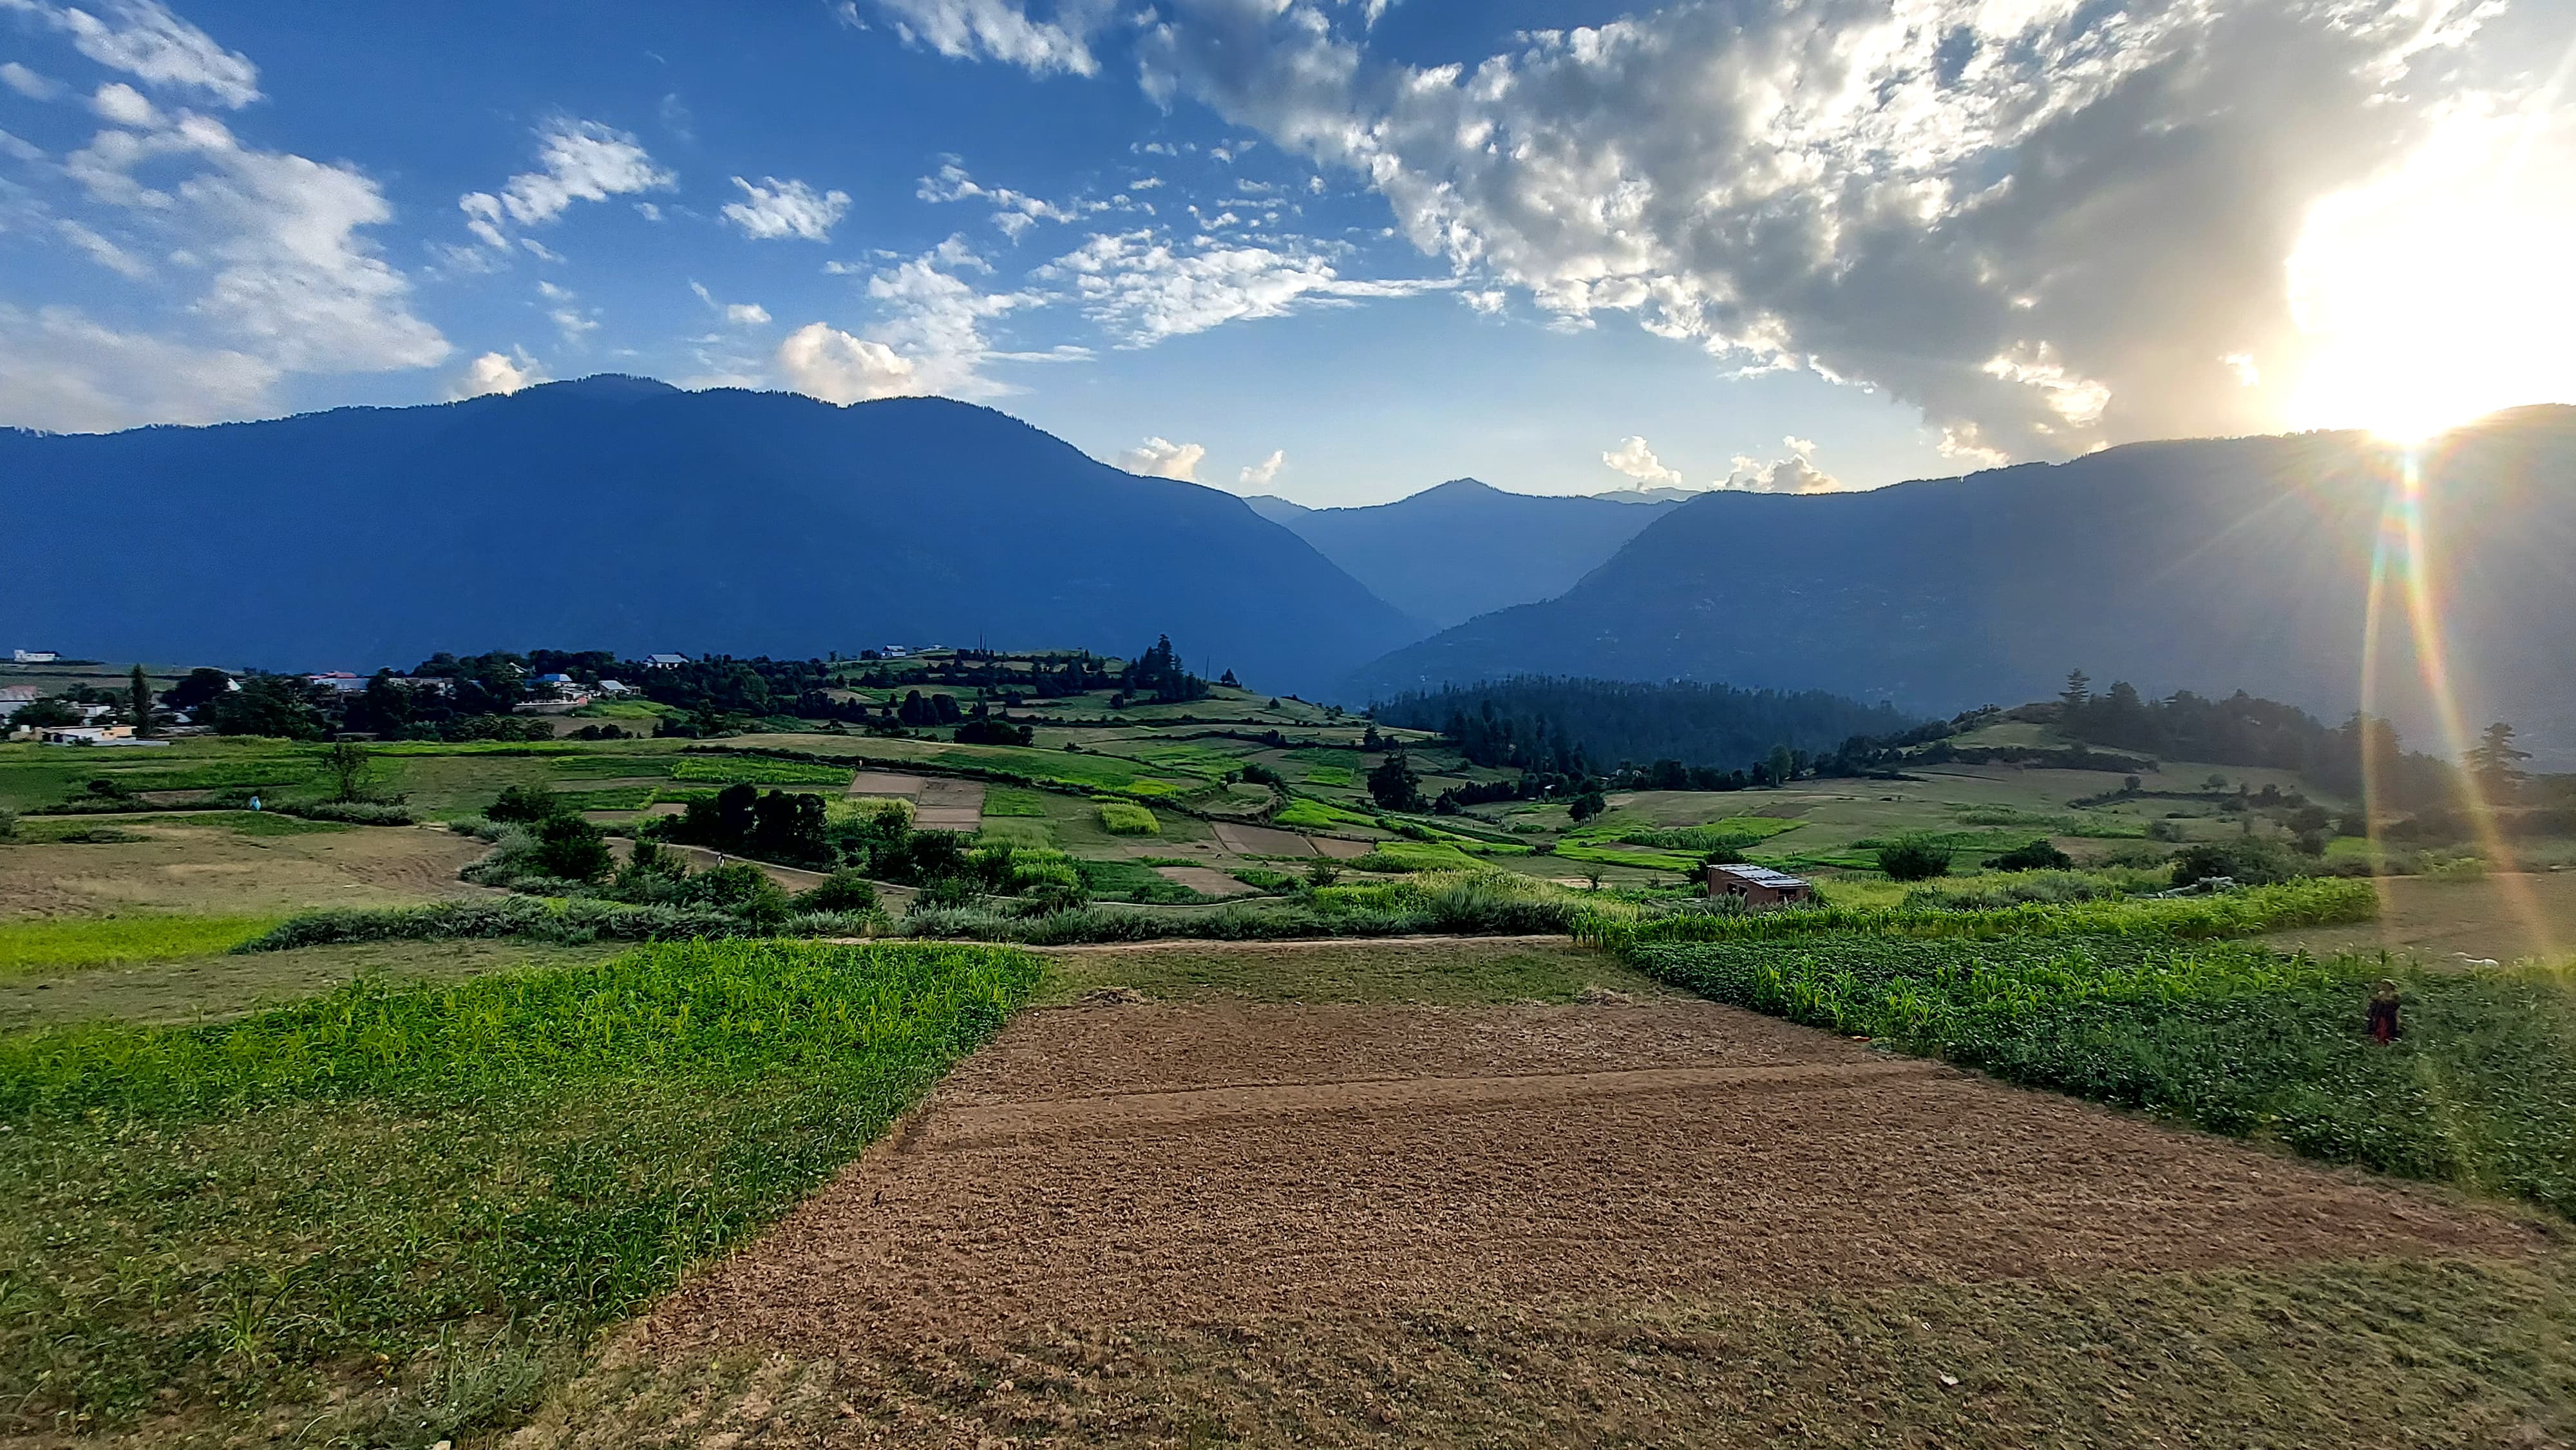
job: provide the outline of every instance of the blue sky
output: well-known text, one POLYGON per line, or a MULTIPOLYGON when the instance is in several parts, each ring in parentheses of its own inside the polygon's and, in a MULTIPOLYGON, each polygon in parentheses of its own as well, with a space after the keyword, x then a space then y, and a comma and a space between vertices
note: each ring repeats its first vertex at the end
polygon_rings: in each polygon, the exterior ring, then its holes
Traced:
POLYGON ((0 0, 0 423, 70 430, 264 416, 349 403, 416 403, 602 371, 811 392, 838 402, 927 391, 991 402, 1122 465, 1321 505, 1383 501, 1461 474, 1530 493, 1633 487, 1859 488, 2151 436, 2415 422, 2576 394, 2567 364, 2508 336, 2576 326, 2566 270, 2547 261, 2574 221, 2568 83, 2576 21, 2563 7, 2422 0, 2136 0, 1463 5, 1419 0, 907 0, 287 6, 212 0, 0 0), (2424 215, 2477 216, 2476 236, 2423 234, 2424 215))

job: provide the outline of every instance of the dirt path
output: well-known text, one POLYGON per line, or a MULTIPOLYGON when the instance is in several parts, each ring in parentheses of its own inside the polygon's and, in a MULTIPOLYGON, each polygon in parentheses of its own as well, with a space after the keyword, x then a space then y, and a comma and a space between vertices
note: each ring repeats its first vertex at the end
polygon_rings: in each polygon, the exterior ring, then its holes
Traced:
POLYGON ((907 1125, 750 1251, 682 1292, 656 1317, 655 1338, 681 1344, 766 1344, 836 1357, 902 1355, 911 1338, 1045 1326, 1239 1323, 1248 1316, 1449 1312, 1464 1306, 1632 1307, 1669 1298, 2282 1263, 2295 1260, 2530 1249, 2528 1229, 2403 1188, 2295 1163, 1706 1003, 1617 1008, 1414 1008, 1145 1005, 1029 1012, 954 1075, 907 1125))

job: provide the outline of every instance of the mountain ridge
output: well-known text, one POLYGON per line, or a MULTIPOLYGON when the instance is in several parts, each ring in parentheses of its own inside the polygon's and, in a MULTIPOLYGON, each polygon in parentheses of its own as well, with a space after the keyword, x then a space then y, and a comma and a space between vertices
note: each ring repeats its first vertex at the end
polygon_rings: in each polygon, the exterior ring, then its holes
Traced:
POLYGON ((19 480, 0 565, 20 586, 7 614, 31 645, 168 658, 400 664, 438 650, 534 646, 795 656, 931 638, 1130 652, 1168 631, 1189 658, 1307 693, 1419 629, 1297 537, 1218 489, 1127 474, 1008 414, 942 398, 891 399, 842 407, 791 394, 677 388, 606 375, 444 404, 333 410, 273 420, 82 435, 0 432, 0 476, 19 480))
MULTIPOLYGON (((2359 705, 2370 560, 2403 488, 2393 447, 2346 432, 2137 443, 2057 464, 2033 463, 1859 493, 1803 496, 1712 493, 1666 513, 1561 597, 1498 611, 1405 646, 1353 674, 1344 693, 1365 700, 1518 672, 1638 680, 1677 678, 1827 689, 1932 713, 2049 695, 2070 668, 2130 679, 2146 691, 2253 689, 2337 718, 2359 705)), ((2471 726, 2509 718, 2558 751, 2576 751, 2576 641, 2549 623, 2576 609, 2576 579, 2562 563, 2576 547, 2576 408, 2545 405, 2491 416, 2424 447, 2419 496, 2445 634, 2420 658, 2405 637, 2402 598, 2386 618, 2376 708, 2422 739, 2442 712, 2419 678, 2438 659, 2471 726)))
POLYGON ((1292 530, 1381 597, 1425 623, 1426 632, 1502 608, 1549 598, 1566 590, 1677 503, 1597 496, 1515 494, 1467 476, 1443 482, 1388 504, 1316 510, 1269 494, 1246 500, 1258 513, 1292 530))

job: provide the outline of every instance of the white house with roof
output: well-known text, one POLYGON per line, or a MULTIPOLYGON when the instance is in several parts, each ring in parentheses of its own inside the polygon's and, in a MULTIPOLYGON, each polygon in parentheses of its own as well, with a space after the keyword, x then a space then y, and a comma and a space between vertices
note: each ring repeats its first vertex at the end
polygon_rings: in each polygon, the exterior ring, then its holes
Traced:
POLYGON ((13 653, 13 662, 20 664, 40 664, 57 662, 60 657, 58 652, 49 650, 37 650, 15 649, 13 653))
POLYGON ((656 653, 646 656, 645 663, 651 668, 674 668, 687 665, 691 662, 689 657, 683 654, 665 653, 656 653))

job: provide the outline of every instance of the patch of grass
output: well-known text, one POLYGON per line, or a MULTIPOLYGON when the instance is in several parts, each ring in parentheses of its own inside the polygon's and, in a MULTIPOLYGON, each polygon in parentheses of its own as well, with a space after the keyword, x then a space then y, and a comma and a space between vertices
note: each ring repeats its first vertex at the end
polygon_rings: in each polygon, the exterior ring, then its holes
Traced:
POLYGON ((982 813, 985 817, 1043 818, 1049 815, 1045 798, 1038 792, 1008 787, 990 786, 986 791, 982 813))
POLYGON ((854 775, 851 769, 808 762, 752 756, 689 755, 675 762, 671 769, 672 778, 684 781, 770 785, 819 784, 848 788, 854 775))
POLYGON ((1399 940, 1210 945, 1195 943, 1112 951, 1069 950, 1049 954, 1050 971, 1035 1001, 1059 1005, 1101 988, 1124 988, 1168 999, 1321 1002, 1422 1002, 1455 1005, 1525 1002, 1569 1003, 1594 988, 1643 999, 1670 997, 1671 991, 1613 957, 1568 944, 1462 941, 1412 942, 1399 940))
POLYGON ((1455 846, 1442 842, 1423 842, 1406 839, 1395 839, 1379 843, 1372 850, 1349 863, 1356 869, 1379 872, 1404 872, 1476 869, 1476 860, 1455 846))
POLYGON ((286 814, 281 810, 244 811, 203 812, 163 818, 185 824, 219 826, 245 836, 267 838, 335 833, 352 829, 350 825, 324 820, 315 820, 286 814))
POLYGON ((226 952, 276 926, 275 917, 116 916, 79 918, 53 918, 0 922, 0 980, 124 963, 160 961, 226 952))
POLYGON ((1192 904, 1212 899, 1204 894, 1163 877, 1149 865, 1137 860, 1076 860, 1074 864, 1086 889, 1099 899, 1148 904, 1192 904))
POLYGON ((1285 828, 1329 831, 1337 828, 1370 827, 1375 824, 1372 818, 1313 798, 1299 796, 1272 816, 1271 823, 1285 828))
POLYGON ((2270 931, 2370 920, 2379 906, 2369 882, 2335 878, 2313 878, 2206 896, 2170 899, 2140 898, 2028 903, 1997 910, 1959 911, 1937 907, 1815 906, 1750 913, 1683 911, 1661 916, 1594 914, 1577 925, 1577 933, 1615 949, 1654 943, 1772 940, 1845 933, 1878 938, 1992 940, 2013 937, 2122 936, 2198 940, 2248 936, 2270 931))
POLYGON ((0 1425, 23 1434, 69 1421, 104 1429, 167 1412, 241 1430, 291 1419, 317 1440, 419 1444, 492 1425, 573 1364, 591 1332, 667 1290, 684 1270, 762 1227, 852 1159, 959 1055, 983 1041, 1035 984, 1042 967, 1025 953, 988 947, 727 942, 660 945, 593 965, 502 974, 451 987, 394 988, 375 980, 228 1025, 179 1029, 104 1025, 49 1029, 0 1038, 0 1118, 14 1129, 0 1171, 0 1425))
POLYGON ((139 963, 110 964, 66 976, 0 977, 0 1032, 41 1023, 109 1018, 146 1023, 189 1023, 231 1017, 335 989, 360 977, 374 975, 401 982, 452 981, 518 967, 573 964, 596 961, 630 948, 623 944, 571 946, 513 941, 391 941, 327 945, 280 952, 194 956, 139 963))
POLYGON ((1356 773, 1349 769, 1337 766, 1311 766, 1304 773, 1304 783, 1321 788, 1353 788, 1357 782, 1356 773))
POLYGON ((2372 959, 2284 957, 2243 943, 2186 943, 2155 935, 1919 940, 1840 932, 1796 941, 1639 945, 1628 956, 1642 971, 1716 999, 1974 1066, 2010 1080, 2169 1115, 2221 1133, 2274 1140, 2308 1156, 2525 1199, 2576 1218, 2576 967, 2529 967, 2470 973, 2429 972, 2372 959), (2402 988, 2407 1032, 2395 1045, 2375 1044, 2364 1029, 2374 982, 2392 973, 2402 988))
POLYGON ((1700 857, 1676 852, 1571 841, 1557 845, 1555 855, 1569 859, 1689 874, 1700 870, 1700 857))
POLYGON ((1160 823, 1150 810, 1133 802, 1102 798, 1094 801, 1095 812, 1102 828, 1114 835, 1150 835, 1160 833, 1160 823))

